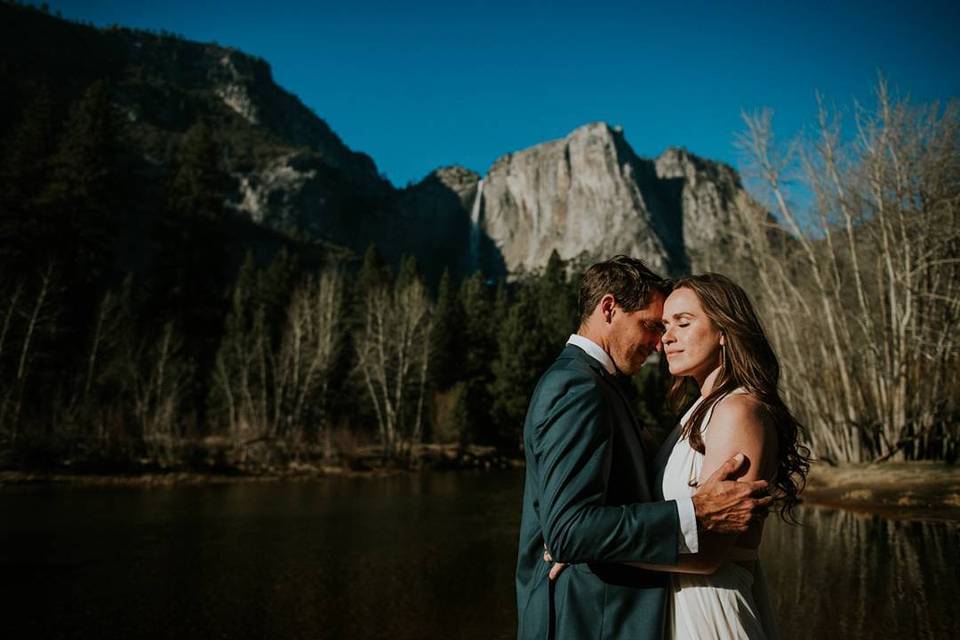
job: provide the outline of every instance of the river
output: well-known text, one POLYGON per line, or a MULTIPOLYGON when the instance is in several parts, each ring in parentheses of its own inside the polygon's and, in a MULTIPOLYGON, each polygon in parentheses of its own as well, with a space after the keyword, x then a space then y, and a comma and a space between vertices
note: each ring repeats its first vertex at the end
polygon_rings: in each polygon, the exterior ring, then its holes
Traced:
MULTIPOLYGON (((0 491, 0 597, 9 638, 319 638, 474 639, 515 637, 513 577, 520 509, 521 471, 428 473, 379 478, 330 478, 313 481, 244 482, 203 486, 98 488, 59 486, 9 486, 0 491)), ((762 552, 785 640, 836 638, 943 638, 960 636, 960 618, 955 600, 960 592, 960 529, 958 523, 897 521, 830 509, 802 507, 802 528, 769 519, 762 552)))

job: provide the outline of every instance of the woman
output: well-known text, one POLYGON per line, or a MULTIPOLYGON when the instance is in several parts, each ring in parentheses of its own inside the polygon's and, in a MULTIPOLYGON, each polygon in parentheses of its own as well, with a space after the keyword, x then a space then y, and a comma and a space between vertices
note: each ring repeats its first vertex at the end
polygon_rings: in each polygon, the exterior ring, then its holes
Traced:
MULTIPOLYGON (((783 519, 792 520, 809 465, 809 451, 797 441, 802 428, 778 395, 779 364, 746 293, 727 277, 713 273, 684 278, 676 282, 664 305, 662 345, 674 382, 669 395, 676 404, 684 399, 689 380, 696 382, 700 395, 681 420, 674 438, 669 439, 659 459, 666 457, 662 485, 664 500, 693 495, 701 478, 706 479, 729 458, 741 451, 749 460, 743 479, 768 479, 783 519)), ((760 523, 741 536, 702 535, 698 554, 682 555, 678 566, 635 564, 641 568, 672 572, 673 594, 668 638, 767 639, 777 637, 763 575, 756 558, 764 524, 760 523)), ((553 579, 563 567, 556 564, 550 574, 553 579)))

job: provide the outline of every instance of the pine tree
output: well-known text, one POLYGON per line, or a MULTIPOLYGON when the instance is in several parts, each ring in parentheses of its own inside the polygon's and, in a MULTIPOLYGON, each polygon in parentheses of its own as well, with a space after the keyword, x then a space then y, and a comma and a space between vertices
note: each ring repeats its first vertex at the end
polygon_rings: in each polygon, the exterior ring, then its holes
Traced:
POLYGON ((279 340, 279 335, 284 325, 292 294, 302 275, 297 256, 292 254, 284 247, 277 252, 267 269, 263 271, 257 271, 257 283, 252 289, 256 304, 263 309, 266 328, 271 338, 271 343, 276 346, 279 340))
POLYGON ((481 274, 477 273, 461 283, 460 296, 464 313, 463 345, 460 351, 463 373, 458 412, 461 422, 458 426, 463 444, 471 441, 490 442, 497 440, 491 417, 492 400, 488 389, 492 379, 491 366, 497 355, 495 305, 491 297, 490 287, 481 274))
POLYGON ((71 286, 85 289, 96 284, 108 275, 115 262, 114 253, 118 235, 122 228, 120 215, 121 191, 118 162, 119 152, 119 137, 106 83, 100 80, 90 86, 76 105, 57 150, 51 160, 50 179, 40 197, 40 205, 51 234, 46 244, 53 247, 58 260, 76 280, 71 286))
POLYGON ((7 282, 21 282, 31 278, 43 260, 50 257, 45 250, 45 238, 50 235, 42 216, 36 209, 36 199, 46 183, 50 159, 56 148, 56 127, 54 121, 53 104, 46 86, 40 86, 35 91, 32 99, 24 109, 20 119, 2 145, 3 160, 0 164, 0 266, 7 282))
POLYGON ((542 328, 536 288, 532 283, 526 283, 517 290, 516 298, 506 314, 498 335, 498 356, 492 366, 493 380, 490 386, 497 444, 502 447, 515 449, 520 447, 523 422, 530 397, 536 384, 555 354, 555 350, 542 328))
POLYGON ((218 221, 222 218, 224 210, 223 204, 228 183, 228 177, 221 167, 220 148, 212 130, 206 122, 200 121, 188 130, 181 141, 176 172, 171 187, 171 208, 177 212, 202 219, 218 221))
POLYGON ((24 212, 41 191, 46 183, 50 160, 56 149, 57 137, 57 128, 55 124, 53 104, 48 87, 41 85, 34 90, 31 99, 23 110, 19 121, 13 129, 8 139, 4 140, 3 161, 0 167, 0 201, 5 208, 24 212))
POLYGON ((464 341, 464 313, 458 295, 452 284, 449 269, 444 269, 438 288, 433 338, 434 346, 432 350, 434 362, 432 366, 434 385, 439 391, 447 391, 464 376, 461 354, 464 341))
POLYGON ((576 295, 573 287, 566 279, 565 266, 557 251, 553 250, 542 275, 535 280, 536 295, 540 321, 547 340, 556 345, 562 345, 570 334, 576 330, 576 295))
POLYGON ((364 254, 363 261, 358 279, 358 287, 360 292, 364 294, 373 290, 379 287, 388 286, 392 280, 390 269, 376 245, 370 244, 364 254))
POLYGON ((211 375, 227 305, 226 295, 229 287, 231 267, 224 204, 228 178, 220 163, 220 152, 218 142, 207 124, 200 122, 191 127, 182 139, 170 188, 167 210, 158 233, 160 264, 154 281, 156 302, 161 305, 161 310, 182 322, 187 352, 196 358, 195 374, 188 396, 199 422, 203 423, 208 381, 211 375))

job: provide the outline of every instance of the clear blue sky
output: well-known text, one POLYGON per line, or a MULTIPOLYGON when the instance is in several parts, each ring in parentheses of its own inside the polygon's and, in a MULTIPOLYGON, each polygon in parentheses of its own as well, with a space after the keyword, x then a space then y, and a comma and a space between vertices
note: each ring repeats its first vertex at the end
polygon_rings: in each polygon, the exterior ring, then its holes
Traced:
POLYGON ((741 111, 772 107, 778 132, 792 134, 815 117, 815 90, 841 106, 869 99, 878 69, 901 91, 920 101, 943 100, 960 95, 960 2, 657 2, 587 3, 459 0, 438 2, 257 2, 65 0, 49 2, 64 18, 172 31, 196 41, 213 41, 261 56, 271 64, 276 81, 316 111, 351 148, 370 154, 381 170, 399 187, 442 165, 461 164, 484 174, 497 156, 558 137, 587 122, 601 120, 622 126, 629 142, 640 155, 655 156, 668 146, 683 146, 699 155, 739 165, 733 137, 742 129, 741 111))

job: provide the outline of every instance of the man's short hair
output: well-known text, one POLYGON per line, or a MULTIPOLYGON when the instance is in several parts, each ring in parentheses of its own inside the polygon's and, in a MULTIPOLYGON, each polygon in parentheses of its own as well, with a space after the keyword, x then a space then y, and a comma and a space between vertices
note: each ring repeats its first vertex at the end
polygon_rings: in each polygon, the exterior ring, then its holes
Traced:
POLYGON ((652 271, 640 260, 624 255, 618 255, 605 261, 591 265, 582 276, 580 285, 578 301, 581 326, 588 319, 605 294, 612 294, 620 307, 627 311, 635 311, 650 304, 656 291, 665 296, 669 291, 669 282, 652 271))

